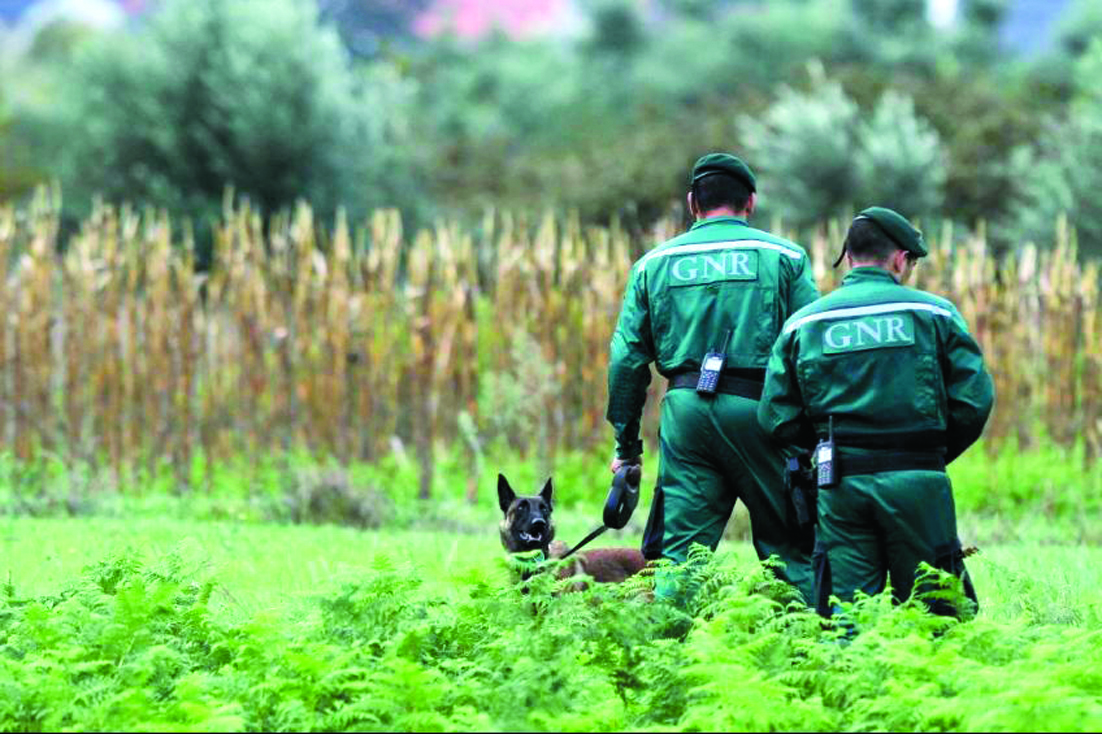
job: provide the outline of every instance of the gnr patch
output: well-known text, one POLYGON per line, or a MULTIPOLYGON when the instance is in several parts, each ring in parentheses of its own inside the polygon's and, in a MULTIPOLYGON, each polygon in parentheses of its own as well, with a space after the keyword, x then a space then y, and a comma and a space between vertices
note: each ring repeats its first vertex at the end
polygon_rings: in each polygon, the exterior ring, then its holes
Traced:
POLYGON ((747 281, 758 280, 758 251, 753 249, 737 249, 733 248, 713 252, 678 256, 672 259, 670 270, 670 286, 684 286, 704 284, 722 281, 741 280, 747 281))
POLYGON ((823 354, 834 354, 880 348, 906 346, 913 345, 915 341, 915 328, 913 314, 906 312, 884 313, 831 322, 822 333, 823 354))

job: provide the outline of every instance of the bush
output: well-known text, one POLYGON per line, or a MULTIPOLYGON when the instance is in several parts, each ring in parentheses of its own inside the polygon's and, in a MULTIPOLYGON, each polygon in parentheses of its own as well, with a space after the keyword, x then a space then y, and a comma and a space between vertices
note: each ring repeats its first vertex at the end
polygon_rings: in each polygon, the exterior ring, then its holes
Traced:
POLYGON ((1102 186, 1102 81, 1102 39, 1098 39, 1076 65, 1077 96, 1066 119, 1049 119, 1036 145, 1016 149, 1012 164, 1020 187, 1015 197, 1013 231, 1019 241, 1032 241, 1044 246, 1054 240, 1053 222, 1063 214, 1077 231, 1080 253, 1091 256, 1102 254, 1102 203, 1096 195, 1102 186))
POLYGON ((890 90, 884 93, 867 119, 837 81, 828 80, 820 64, 809 65, 812 84, 808 93, 785 87, 760 121, 747 117, 742 121, 752 166, 762 168, 762 214, 779 215, 787 224, 802 228, 848 211, 874 204, 894 207, 911 217, 935 212, 942 202, 948 162, 938 134, 927 121, 917 116, 911 98, 890 90))
POLYGON ((64 116, 66 145, 58 150, 71 210, 86 210, 93 194, 150 204, 203 222, 219 214, 226 185, 253 200, 266 215, 305 197, 326 216, 345 204, 359 214, 369 206, 393 203, 388 188, 395 179, 388 164, 395 128, 386 121, 397 112, 400 92, 378 94, 378 88, 395 89, 394 80, 378 74, 366 81, 353 74, 334 30, 318 27, 314 5, 298 0, 206 0, 200 3, 172 0, 150 18, 149 25, 133 33, 102 36, 90 43, 73 63, 64 116))
POLYGON ((819 221, 845 207, 852 206, 855 173, 851 161, 858 111, 857 105, 845 93, 840 84, 827 80, 821 66, 810 66, 813 88, 806 94, 789 87, 781 88, 777 100, 759 121, 746 116, 742 122, 751 165, 761 171, 759 186, 762 214, 778 214, 789 224, 802 227, 819 221))
POLYGON ((913 217, 921 217, 940 213, 947 173, 946 157, 938 134, 926 120, 916 116, 912 99, 889 89, 881 98, 869 120, 859 122, 857 136, 859 144, 853 159, 857 183, 855 205, 861 208, 873 204, 890 207, 913 217))

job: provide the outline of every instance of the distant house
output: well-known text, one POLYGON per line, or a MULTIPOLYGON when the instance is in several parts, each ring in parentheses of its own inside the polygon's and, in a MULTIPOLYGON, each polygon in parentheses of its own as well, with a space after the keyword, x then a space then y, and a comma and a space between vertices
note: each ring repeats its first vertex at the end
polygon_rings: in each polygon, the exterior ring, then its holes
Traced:
POLYGON ((421 35, 431 36, 446 31, 454 32, 459 38, 477 38, 496 30, 501 30, 513 36, 537 35, 561 28, 575 22, 577 13, 571 0, 433 0, 426 11, 415 20, 414 31, 421 35))

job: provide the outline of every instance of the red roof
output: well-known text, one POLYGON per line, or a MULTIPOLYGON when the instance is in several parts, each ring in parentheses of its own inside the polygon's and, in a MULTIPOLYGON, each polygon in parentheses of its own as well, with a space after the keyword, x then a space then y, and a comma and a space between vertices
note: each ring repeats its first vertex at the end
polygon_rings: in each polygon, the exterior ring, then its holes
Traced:
POLYGON ((571 7, 570 0, 435 0, 430 7, 415 20, 414 29, 419 35, 430 36, 451 30, 460 38, 478 38, 497 28, 512 36, 535 35, 553 30, 557 23, 566 17, 571 7))

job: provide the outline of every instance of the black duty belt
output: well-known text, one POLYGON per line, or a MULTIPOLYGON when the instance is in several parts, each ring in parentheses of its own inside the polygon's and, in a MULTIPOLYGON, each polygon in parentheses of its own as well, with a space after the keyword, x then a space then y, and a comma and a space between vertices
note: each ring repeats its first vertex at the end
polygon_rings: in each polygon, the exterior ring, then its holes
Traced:
MULTIPOLYGON (((764 370, 756 370, 748 369, 735 372, 727 371, 721 374, 716 389, 719 393, 736 395, 754 400, 760 400, 762 394, 764 379, 764 370), (756 380, 758 374, 762 377, 756 380)), ((681 372, 669 379, 668 389, 691 388, 695 389, 699 380, 700 371, 681 372)))
MULTIPOLYGON (((920 431, 880 430, 874 432, 869 430, 859 431, 842 428, 835 428, 834 437, 839 447, 843 449, 850 448, 880 450, 908 453, 945 453, 946 436, 944 431, 931 430, 920 431)), ((821 433, 818 438, 825 439, 827 434, 821 433)))
POLYGON ((869 455, 854 455, 840 450, 836 458, 842 477, 893 471, 924 470, 945 472, 944 455, 940 453, 895 451, 887 451, 869 455))

